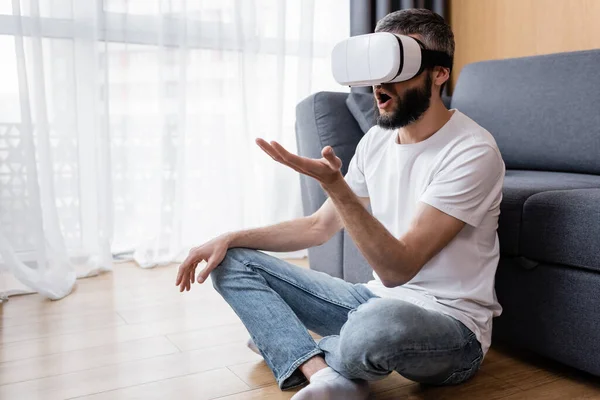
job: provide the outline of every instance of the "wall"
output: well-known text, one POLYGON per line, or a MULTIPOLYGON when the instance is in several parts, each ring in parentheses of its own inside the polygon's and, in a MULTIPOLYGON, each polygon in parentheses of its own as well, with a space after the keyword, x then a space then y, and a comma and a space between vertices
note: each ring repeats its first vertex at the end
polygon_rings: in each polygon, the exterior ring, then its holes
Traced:
POLYGON ((454 85, 462 67, 466 64, 477 61, 515 57, 600 48, 600 0, 450 0, 450 21, 455 35, 456 45, 454 69, 452 79, 454 85))

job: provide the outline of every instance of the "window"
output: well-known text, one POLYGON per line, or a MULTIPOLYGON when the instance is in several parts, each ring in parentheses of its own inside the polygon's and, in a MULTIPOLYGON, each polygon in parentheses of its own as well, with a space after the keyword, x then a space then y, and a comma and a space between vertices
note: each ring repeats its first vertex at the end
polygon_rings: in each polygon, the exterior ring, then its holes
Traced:
MULTIPOLYGON (((294 172, 274 166, 269 158, 247 156, 256 136, 275 138, 294 150, 294 109, 298 101, 317 90, 345 91, 331 77, 329 56, 332 46, 349 35, 349 0, 42 0, 21 2, 21 10, 13 10, 10 1, 0 2, 0 183, 0 223, 16 226, 27 220, 26 197, 16 201, 18 192, 26 196, 26 186, 18 186, 27 179, 25 150, 18 134, 23 122, 21 106, 26 102, 35 131, 41 115, 47 122, 55 201, 63 235, 69 249, 84 247, 85 214, 85 183, 97 176, 82 166, 93 147, 88 141, 109 140, 108 146, 109 162, 111 204, 113 215, 113 251, 119 252, 137 248, 141 242, 172 242, 177 234, 184 243, 201 241, 225 230, 259 225, 297 216, 301 212, 298 179, 294 172), (218 148, 229 147, 230 163, 216 171, 218 148), (206 198, 202 190, 210 186, 217 193, 214 198, 206 198), (241 199, 240 191, 254 191, 251 201, 241 199), (18 65, 16 55, 19 48, 24 52, 24 64, 18 65), (172 223, 179 215, 186 215, 179 225, 172 223), (278 197, 284 191, 293 199, 278 197), (39 4, 39 9, 30 8, 31 2, 39 4)), ((32 222, 20 234, 19 248, 27 248, 32 222)))

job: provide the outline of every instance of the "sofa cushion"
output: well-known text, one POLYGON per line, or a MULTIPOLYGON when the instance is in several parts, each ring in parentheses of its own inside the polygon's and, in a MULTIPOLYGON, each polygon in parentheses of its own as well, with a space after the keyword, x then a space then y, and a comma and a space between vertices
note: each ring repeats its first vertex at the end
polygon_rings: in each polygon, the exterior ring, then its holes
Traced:
POLYGON ((595 188, 600 188, 600 176, 593 175, 539 171, 507 170, 504 182, 503 197, 499 222, 498 234, 500 239, 500 249, 502 254, 512 256, 524 255, 520 252, 520 236, 522 232, 522 217, 524 204, 530 197, 536 194, 549 191, 561 190, 595 188))
POLYGON ((355 152, 356 146, 362 137, 363 133, 344 105, 348 94, 333 92, 319 92, 306 98, 296 106, 296 131, 298 150, 301 155, 313 158, 321 157, 321 150, 326 146, 333 147, 337 156, 343 160, 342 171, 345 175, 350 161, 355 152))
POLYGON ((452 107, 457 108, 491 132, 497 142, 508 169, 523 169, 600 174, 600 113, 598 107, 600 76, 597 69, 600 62, 600 50, 592 50, 530 57, 479 62, 465 66, 461 72, 452 97, 452 107))
MULTIPOLYGON (((600 353, 600 343, 598 339, 600 320, 600 298, 597 294, 600 287, 600 274, 577 268, 566 268, 562 265, 548 264, 543 263, 532 269, 524 269, 516 259, 501 258, 498 268, 495 287, 498 299, 503 308, 502 315, 493 321, 493 340, 499 339, 519 347, 524 347, 574 367, 600 376, 600 363, 597 358, 600 353)), ((573 398, 568 395, 563 398, 573 398)))
POLYGON ((358 123, 363 133, 366 133, 371 127, 375 125, 376 116, 375 105, 373 94, 367 93, 352 92, 347 96, 346 103, 347 107, 352 115, 358 123))
MULTIPOLYGON (((342 161, 342 172, 345 173, 358 143, 364 134, 346 106, 347 93, 320 92, 308 97, 298 104, 296 108, 296 136, 298 153, 303 156, 313 158, 320 158, 323 147, 329 145, 333 147, 337 155, 342 161)), ((338 232, 326 243, 308 250, 311 268, 328 273, 333 276, 342 277, 343 271, 343 238, 342 233, 338 232)), ((304 215, 309 215, 317 211, 326 200, 326 196, 320 184, 313 178, 300 174, 302 201, 304 215)))
POLYGON ((343 253, 343 272, 344 280, 353 283, 365 283, 373 279, 373 270, 357 247, 347 230, 343 230, 344 234, 343 253))
POLYGON ((524 205, 520 242, 521 255, 533 260, 586 268, 600 272, 600 189, 580 189, 576 190, 549 191, 536 194, 528 198, 524 205))

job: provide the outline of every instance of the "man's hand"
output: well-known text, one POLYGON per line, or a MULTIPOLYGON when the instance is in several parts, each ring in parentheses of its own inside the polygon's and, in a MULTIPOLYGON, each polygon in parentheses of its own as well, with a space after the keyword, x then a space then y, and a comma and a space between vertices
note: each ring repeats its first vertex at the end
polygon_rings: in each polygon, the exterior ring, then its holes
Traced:
POLYGON ((298 172, 316 179, 324 186, 337 182, 343 179, 340 169, 342 165, 342 161, 336 156, 332 147, 327 145, 322 151, 323 158, 319 159, 313 159, 299 156, 291 153, 278 143, 273 140, 269 143, 264 140, 259 138, 256 142, 258 146, 276 161, 293 169, 298 172))
POLYGON ((216 238, 200 246, 191 249, 188 256, 180 266, 178 272, 175 286, 179 286, 181 292, 190 290, 192 284, 195 280, 195 273, 197 265, 202 261, 206 261, 207 265, 198 275, 196 279, 198 283, 202 283, 207 279, 209 275, 223 260, 229 247, 230 242, 228 237, 224 235, 216 238))

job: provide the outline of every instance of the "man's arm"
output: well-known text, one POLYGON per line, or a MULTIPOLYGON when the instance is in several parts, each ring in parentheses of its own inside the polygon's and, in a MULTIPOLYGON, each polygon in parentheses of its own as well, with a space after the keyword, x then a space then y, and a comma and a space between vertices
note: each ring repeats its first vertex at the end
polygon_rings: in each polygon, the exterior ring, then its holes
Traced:
POLYGON ((420 207, 408 231, 400 238, 396 238, 375 218, 366 210, 344 179, 340 171, 341 161, 334 153, 333 149, 328 146, 322 150, 323 159, 311 159, 295 155, 289 152, 276 142, 269 143, 259 138, 256 143, 276 161, 288 166, 299 172, 317 179, 329 195, 337 210, 345 227, 363 255, 378 275, 385 286, 392 287, 402 285, 414 277, 423 266, 455 237, 466 223, 424 203, 420 203, 420 207))
MULTIPOLYGON (((309 217, 301 218, 266 227, 235 232, 222 235, 200 246, 191 249, 188 256, 180 266, 176 280, 176 285, 180 287, 180 291, 189 291, 193 282, 203 283, 209 275, 223 260, 229 248, 241 247, 280 252, 295 251, 323 244, 342 228, 342 221, 332 202, 328 199, 319 210, 309 217), (195 276, 197 266, 201 261, 206 261, 206 266, 195 276)), ((359 203, 365 207, 368 203, 369 198, 359 198, 359 203)))
POLYGON ((408 231, 401 238, 396 238, 374 217, 363 207, 356 196, 344 180, 340 179, 334 183, 323 186, 335 205, 346 229, 365 258, 378 275, 385 286, 392 287, 401 285, 411 280, 427 262, 449 243, 460 231, 464 227, 465 223, 424 203, 420 203, 419 207, 408 231))
MULTIPOLYGON (((342 221, 332 201, 328 198, 318 210, 310 216, 280 223, 275 225, 231 233, 227 235, 230 248, 237 247, 242 247, 277 252, 288 252, 306 249, 323 244, 342 228, 342 221)), ((356 198, 363 209, 368 202, 368 198, 356 198)))

